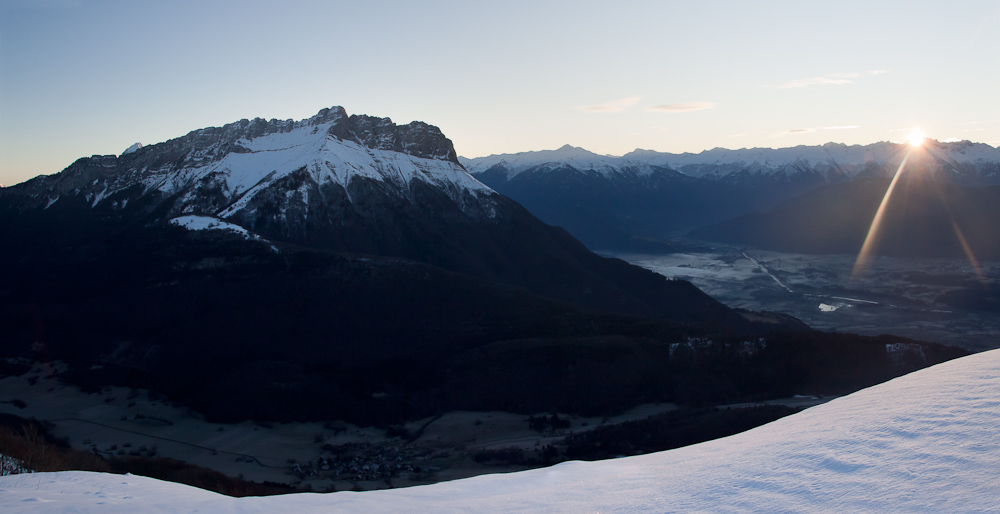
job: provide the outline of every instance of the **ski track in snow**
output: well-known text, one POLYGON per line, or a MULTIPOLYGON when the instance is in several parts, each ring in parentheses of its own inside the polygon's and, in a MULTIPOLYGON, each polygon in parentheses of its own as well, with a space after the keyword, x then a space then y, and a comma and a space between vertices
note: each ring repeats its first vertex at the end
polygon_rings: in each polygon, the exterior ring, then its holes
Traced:
POLYGON ((425 486, 368 492, 309 493, 257 498, 231 498, 198 489, 142 477, 83 472, 41 473, 0 477, 0 511, 8 513, 110 513, 141 512, 156 513, 201 512, 249 514, 271 512, 502 512, 506 513, 563 512, 725 512, 746 513, 769 512, 868 512, 963 513, 999 512, 1000 477, 1000 349, 947 362, 832 401, 741 434, 665 452, 598 462, 573 462, 517 473, 489 475, 425 486))

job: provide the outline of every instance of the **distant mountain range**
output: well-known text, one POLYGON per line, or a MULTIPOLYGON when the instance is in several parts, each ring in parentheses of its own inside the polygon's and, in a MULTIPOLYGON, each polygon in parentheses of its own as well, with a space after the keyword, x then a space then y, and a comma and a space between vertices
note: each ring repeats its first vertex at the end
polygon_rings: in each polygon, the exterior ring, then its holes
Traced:
MULTIPOLYGON (((563 226, 591 248, 614 250, 657 249, 656 242, 688 230, 770 208, 787 199, 819 187, 860 179, 892 177, 906 153, 909 146, 884 142, 864 146, 835 144, 777 149, 710 150, 695 154, 671 154, 638 149, 621 157, 602 156, 568 145, 556 150, 458 159, 472 174, 490 187, 522 203, 545 222, 563 226)), ((944 143, 927 140, 908 165, 920 168, 925 178, 972 187, 1000 184, 1000 150, 988 145, 968 142, 944 143)))

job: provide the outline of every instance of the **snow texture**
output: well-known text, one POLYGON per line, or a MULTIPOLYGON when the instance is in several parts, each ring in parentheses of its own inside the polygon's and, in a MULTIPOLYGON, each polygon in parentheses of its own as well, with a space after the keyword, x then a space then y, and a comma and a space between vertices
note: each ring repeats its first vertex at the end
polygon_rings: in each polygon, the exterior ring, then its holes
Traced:
POLYGON ((426 486, 363 493, 301 494, 272 497, 235 499, 181 485, 141 477, 82 472, 47 473, 0 477, 0 512, 154 513, 199 512, 229 513, 302 512, 515 512, 624 512, 635 513, 690 512, 885 512, 966 513, 999 512, 1000 471, 1000 349, 941 364, 812 408, 742 434, 665 452, 598 462, 568 462, 548 468, 508 474, 488 475, 426 486))

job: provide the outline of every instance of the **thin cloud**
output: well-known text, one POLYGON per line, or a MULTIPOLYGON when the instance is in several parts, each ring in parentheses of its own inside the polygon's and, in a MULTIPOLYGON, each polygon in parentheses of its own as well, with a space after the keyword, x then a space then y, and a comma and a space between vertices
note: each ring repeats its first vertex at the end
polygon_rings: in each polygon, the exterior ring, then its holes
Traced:
POLYGON ((652 112, 685 112, 709 109, 715 108, 715 104, 711 102, 689 102, 687 103, 683 103, 667 104, 648 107, 645 110, 652 112))
POLYGON ((776 86, 780 89, 801 88, 816 85, 840 85, 853 83, 854 81, 848 78, 831 75, 829 76, 822 76, 803 79, 798 79, 776 86))
POLYGON ((964 126, 971 125, 986 124, 1000 122, 1000 119, 995 119, 993 120, 985 120, 975 121, 960 123, 956 124, 956 126, 964 126))
POLYGON ((629 97, 623 98, 596 105, 580 106, 575 108, 581 110, 588 112, 603 113, 620 112, 636 104, 643 97, 639 96, 631 96, 629 97))
POLYGON ((814 128, 805 128, 801 129, 793 129, 774 133, 770 134, 769 138, 775 138, 792 135, 797 135, 802 134, 813 133, 817 130, 814 128))
MULTIPOLYGON (((856 78, 857 79, 865 75, 878 75, 890 72, 889 70, 871 70, 864 73, 852 72, 830 73, 820 76, 802 79, 796 79, 773 87, 780 89, 786 89, 799 88, 818 85, 841 85, 854 83, 856 78)), ((767 88, 773 86, 763 86, 767 88)))
POLYGON ((853 125, 847 126, 835 126, 819 127, 801 128, 788 130, 771 134, 771 137, 778 137, 790 135, 809 134, 822 130, 839 130, 859 128, 861 126, 853 125))

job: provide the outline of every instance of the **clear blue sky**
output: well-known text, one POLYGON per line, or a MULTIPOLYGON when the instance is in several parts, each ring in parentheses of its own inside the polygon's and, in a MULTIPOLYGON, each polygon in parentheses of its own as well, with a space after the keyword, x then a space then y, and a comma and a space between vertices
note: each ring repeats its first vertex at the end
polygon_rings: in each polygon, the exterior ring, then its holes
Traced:
POLYGON ((956 1, 729 1, 506 2, 436 1, 230 1, 0 0, 0 183, 10 185, 40 174, 56 173, 83 155, 119 153, 134 142, 157 143, 202 128, 253 117, 302 119, 329 105, 343 105, 349 113, 388 116, 398 123, 420 120, 439 126, 464 156, 558 148, 565 143, 616 156, 637 148, 676 152, 722 147, 782 147, 833 141, 851 144, 903 139, 915 125, 935 140, 966 139, 1000 146, 1000 0, 956 1))

